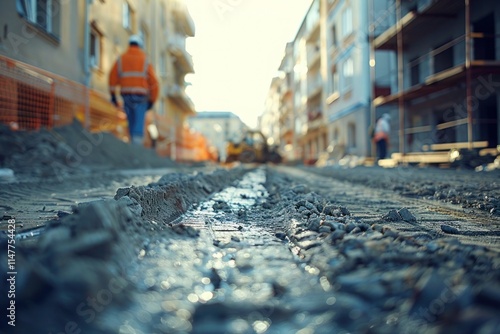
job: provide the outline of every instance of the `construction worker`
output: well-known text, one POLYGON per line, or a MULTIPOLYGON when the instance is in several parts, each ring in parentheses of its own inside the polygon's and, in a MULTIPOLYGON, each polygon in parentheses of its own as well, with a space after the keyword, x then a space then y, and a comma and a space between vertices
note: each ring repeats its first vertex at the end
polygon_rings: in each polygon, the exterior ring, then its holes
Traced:
POLYGON ((373 141, 376 145, 377 151, 377 156, 378 160, 386 158, 389 145, 390 122, 391 118, 388 113, 384 113, 377 121, 374 132, 373 141))
POLYGON ((137 35, 132 35, 129 40, 129 49, 119 57, 113 66, 109 76, 109 85, 111 97, 111 102, 116 106, 118 106, 116 95, 117 88, 120 86, 120 93, 123 99, 124 105, 124 110, 127 116, 131 142, 142 145, 144 136, 144 121, 147 110, 151 109, 157 99, 159 90, 158 81, 153 68, 149 62, 145 53, 142 49, 142 38, 137 35))

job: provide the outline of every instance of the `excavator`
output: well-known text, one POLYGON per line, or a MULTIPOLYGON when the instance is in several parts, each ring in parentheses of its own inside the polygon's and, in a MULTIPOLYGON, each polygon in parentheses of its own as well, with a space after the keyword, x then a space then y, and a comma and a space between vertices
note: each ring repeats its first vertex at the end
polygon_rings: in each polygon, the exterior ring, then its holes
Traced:
POLYGON ((244 135, 242 140, 238 142, 230 141, 227 146, 227 153, 226 162, 229 163, 237 161, 244 163, 265 163, 269 162, 276 163, 282 163, 282 158, 273 145, 269 145, 266 137, 259 130, 247 130, 244 135))

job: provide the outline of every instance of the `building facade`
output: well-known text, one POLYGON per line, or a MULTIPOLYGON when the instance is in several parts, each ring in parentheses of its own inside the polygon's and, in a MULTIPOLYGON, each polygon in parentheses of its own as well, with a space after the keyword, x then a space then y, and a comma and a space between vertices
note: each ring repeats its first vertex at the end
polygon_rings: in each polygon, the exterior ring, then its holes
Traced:
POLYGON ((280 128, 280 108, 282 105, 281 98, 283 86, 283 78, 279 76, 272 78, 267 98, 265 102, 265 111, 261 117, 259 117, 259 127, 262 133, 267 139, 268 143, 280 147, 280 135, 281 137, 280 128))
MULTIPOLYGON (((16 102, 8 101, 0 105, 16 105, 16 107, 2 108, 1 115, 8 114, 10 119, 15 119, 12 115, 26 114, 27 105, 31 103, 29 99, 35 100, 46 99, 47 118, 60 119, 60 115, 49 110, 58 106, 51 100, 68 105, 72 104, 69 120, 78 113, 87 120, 120 113, 109 102, 108 75, 115 60, 128 46, 128 38, 135 33, 141 35, 144 41, 144 49, 155 69, 161 86, 159 99, 153 108, 163 121, 170 123, 162 128, 170 132, 164 135, 172 145, 177 145, 182 138, 178 133, 189 116, 195 114, 194 105, 185 92, 184 75, 194 72, 191 56, 185 51, 185 38, 194 36, 194 24, 183 0, 77 0, 73 1, 51 0, 16 0, 2 2, 0 6, 0 21, 4 32, 0 39, 0 53, 6 64, 11 60, 16 62, 16 70, 11 71, 12 75, 0 78, 4 82, 10 82, 17 97, 16 102), (27 89, 33 97, 23 94, 27 89), (80 112, 82 108, 88 110, 80 112)), ((56 123, 44 120, 42 126, 56 123)))
POLYGON ((398 127, 398 148, 401 153, 419 152, 431 150, 435 147, 458 148, 493 147, 499 144, 500 86, 500 3, 496 1, 440 0, 436 1, 422 0, 409 1, 403 0, 378 1, 386 18, 375 22, 373 44, 375 54, 384 52, 393 54, 393 71, 388 79, 381 77, 374 82, 374 108, 392 108, 397 115, 398 127))
POLYGON ((282 128, 280 136, 283 146, 292 145, 290 156, 305 161, 315 161, 322 153, 331 152, 367 157, 375 155, 368 130, 384 112, 391 114, 390 152, 400 155, 437 149, 495 147, 499 144, 500 80, 500 3, 486 0, 369 0, 314 0, 311 5, 293 41, 288 45, 280 68, 285 79, 281 81, 278 125, 282 128), (294 126, 290 128, 290 118, 293 118, 294 126))
POLYGON ((293 101, 294 103, 293 78, 293 43, 289 42, 286 46, 283 58, 279 67, 280 77, 279 100, 279 118, 278 122, 279 136, 279 150, 283 157, 287 161, 293 161, 298 158, 294 150, 297 145, 294 126, 295 115, 293 101))
POLYGON ((367 134, 370 123, 370 105, 371 93, 369 60, 370 52, 368 34, 368 6, 366 1, 356 0, 314 0, 306 14, 293 42, 287 48, 280 69, 286 79, 283 85, 282 103, 280 107, 283 111, 280 125, 285 128, 281 137, 285 145, 292 145, 293 149, 288 148, 294 158, 308 162, 314 162, 324 153, 340 150, 345 153, 365 157, 371 155, 371 145, 367 134), (293 118, 293 131, 288 130, 289 118, 293 118))
POLYGON ((339 0, 335 1, 325 1, 327 15, 326 19, 325 36, 327 46, 326 51, 326 63, 327 79, 324 87, 325 91, 326 115, 328 126, 328 140, 330 150, 337 149, 349 154, 365 157, 370 155, 370 145, 367 130, 370 124, 370 85, 369 50, 368 29, 369 25, 367 1, 357 0, 339 0))

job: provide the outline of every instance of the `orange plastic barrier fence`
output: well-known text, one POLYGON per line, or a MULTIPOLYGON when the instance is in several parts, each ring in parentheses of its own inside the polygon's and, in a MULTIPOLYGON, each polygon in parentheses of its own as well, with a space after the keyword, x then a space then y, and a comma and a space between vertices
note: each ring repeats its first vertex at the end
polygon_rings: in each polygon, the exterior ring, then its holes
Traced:
POLYGON ((89 89, 83 85, 30 65, 0 55, 0 122, 7 124, 13 129, 26 130, 37 130, 43 127, 48 128, 70 124, 75 117, 92 131, 107 131, 121 137, 127 137, 127 123, 124 113, 117 109, 99 92, 89 89), (88 107, 89 113, 85 112, 88 107))
MULTIPOLYGON (((69 124, 76 118, 88 129, 93 132, 102 131, 111 132, 124 141, 128 141, 128 127, 125 113, 111 104, 108 97, 81 84, 30 65, 0 55, 0 122, 9 125, 12 129, 21 130, 37 130, 43 127, 48 128, 69 124)), ((202 135, 182 126, 173 127, 173 120, 164 116, 157 115, 156 123, 160 136, 155 149, 159 155, 166 156, 182 161, 199 161, 216 160, 217 157, 208 145, 206 140, 202 135), (174 132, 175 136, 170 135, 174 132)), ((153 121, 153 113, 148 113, 146 120, 146 126, 153 121)), ((151 147, 151 141, 146 137, 145 147, 151 147)))
POLYGON ((152 142, 147 130, 148 126, 154 123, 158 131, 158 137, 155 148, 157 153, 161 156, 173 158, 177 161, 197 162, 202 161, 217 161, 218 156, 215 149, 209 146, 206 138, 201 134, 192 130, 186 126, 172 126, 173 120, 169 117, 165 115, 160 115, 151 111, 146 114, 145 127, 145 146, 151 148, 152 142))

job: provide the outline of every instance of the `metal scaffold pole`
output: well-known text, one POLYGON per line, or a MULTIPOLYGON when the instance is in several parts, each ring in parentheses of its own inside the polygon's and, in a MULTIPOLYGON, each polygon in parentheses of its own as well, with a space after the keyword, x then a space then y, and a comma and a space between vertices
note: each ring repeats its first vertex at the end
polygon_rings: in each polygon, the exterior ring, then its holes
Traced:
POLYGON ((404 75, 403 52, 402 17, 402 11, 401 0, 396 0, 396 11, 397 19, 396 17, 397 39, 397 55, 398 77, 398 99, 399 121, 399 149, 400 153, 404 156, 405 152, 405 121, 404 98, 404 75))
POLYGON ((93 1, 94 0, 85 0, 85 6, 84 21, 85 25, 84 32, 84 60, 85 82, 85 96, 84 100, 85 110, 85 116, 84 127, 89 130, 90 126, 90 82, 91 78, 90 59, 90 22, 89 17, 90 7, 93 1))
MULTIPOLYGON (((376 115, 376 111, 374 102, 375 94, 375 68, 376 64, 375 61, 374 36, 375 32, 374 11, 374 0, 370 0, 368 3, 369 23, 369 27, 368 32, 369 36, 369 52, 370 86, 370 95, 369 99, 370 107, 370 122, 371 126, 375 126, 376 115)), ((372 138, 369 138, 370 145, 371 149, 370 151, 371 157, 375 158, 376 154, 375 144, 372 142, 372 138)))
POLYGON ((466 84, 466 99, 467 121, 467 132, 468 148, 472 150, 473 134, 473 128, 472 130, 473 122, 472 93, 472 89, 471 66, 471 40, 470 17, 470 0, 465 0, 465 44, 466 50, 465 50, 466 84))

